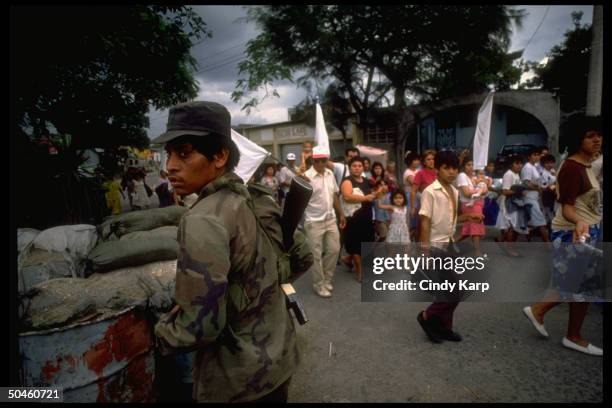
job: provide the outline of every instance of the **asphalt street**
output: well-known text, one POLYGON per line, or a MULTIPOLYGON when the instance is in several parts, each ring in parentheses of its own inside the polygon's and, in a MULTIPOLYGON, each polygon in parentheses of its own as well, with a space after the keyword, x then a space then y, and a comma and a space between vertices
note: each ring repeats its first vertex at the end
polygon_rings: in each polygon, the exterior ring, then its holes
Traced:
MULTIPOLYGON (((550 339, 542 339, 521 312, 528 303, 463 302, 459 305, 455 314, 454 327, 465 339, 459 343, 432 344, 426 337, 416 320, 417 313, 426 307, 428 303, 361 303, 360 285, 344 266, 338 266, 334 278, 334 289, 332 298, 321 298, 312 291, 312 278, 309 272, 294 283, 311 321, 297 329, 303 359, 291 382, 289 402, 601 402, 603 398, 603 359, 567 349, 560 344, 567 326, 568 308, 564 303, 546 314, 545 323, 550 339)), ((603 326, 601 306, 592 305, 583 325, 583 335, 598 347, 603 346, 603 326)))

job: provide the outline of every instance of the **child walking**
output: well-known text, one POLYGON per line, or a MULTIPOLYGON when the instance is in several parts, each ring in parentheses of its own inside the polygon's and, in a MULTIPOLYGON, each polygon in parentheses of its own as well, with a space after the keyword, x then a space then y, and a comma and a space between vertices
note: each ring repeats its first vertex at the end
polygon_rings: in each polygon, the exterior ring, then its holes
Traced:
POLYGON ((408 214, 406 193, 402 189, 398 188, 392 194, 391 199, 392 205, 382 204, 378 204, 378 207, 389 211, 391 220, 385 243, 410 243, 410 234, 408 226, 408 214))

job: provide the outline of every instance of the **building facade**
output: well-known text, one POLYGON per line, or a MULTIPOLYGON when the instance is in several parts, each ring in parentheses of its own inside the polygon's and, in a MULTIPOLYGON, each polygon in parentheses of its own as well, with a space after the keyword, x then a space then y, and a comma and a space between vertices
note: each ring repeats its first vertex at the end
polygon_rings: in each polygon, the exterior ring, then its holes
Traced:
MULTIPOLYGON (((302 144, 305 140, 314 142, 315 136, 315 128, 309 125, 304 121, 288 121, 277 123, 258 125, 240 125, 235 127, 236 131, 271 152, 273 156, 285 163, 287 153, 295 153, 298 162, 302 152, 302 144)), ((356 125, 352 121, 347 128, 346 139, 343 139, 342 133, 334 127, 333 131, 328 131, 331 157, 343 156, 345 148, 351 147, 359 142, 356 125)))

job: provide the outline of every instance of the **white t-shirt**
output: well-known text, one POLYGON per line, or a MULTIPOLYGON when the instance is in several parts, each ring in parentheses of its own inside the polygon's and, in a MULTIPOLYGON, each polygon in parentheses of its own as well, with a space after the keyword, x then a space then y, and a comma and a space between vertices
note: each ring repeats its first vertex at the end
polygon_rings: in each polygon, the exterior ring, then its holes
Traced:
POLYGON ((283 186, 282 183, 287 182, 291 182, 294 176, 294 174, 289 168, 285 166, 286 167, 282 167, 279 173, 279 181, 281 185, 282 190, 286 193, 288 192, 290 187, 286 186, 283 186))
POLYGON ((403 181, 406 193, 410 193, 411 192, 412 184, 407 179, 408 176, 415 176, 418 170, 418 169, 413 170, 409 168, 407 168, 403 174, 403 181))
POLYGON ((148 195, 144 186, 144 180, 134 180, 134 192, 133 205, 142 207, 146 207, 150 204, 148 195))
POLYGON ((323 176, 315 170, 314 167, 312 167, 304 173, 308 178, 313 189, 313 193, 305 210, 305 221, 321 221, 335 218, 335 214, 333 206, 334 199, 334 195, 338 193, 339 189, 332 171, 326 168, 323 176))
POLYGON ((507 170, 502 179, 502 190, 510 190, 512 185, 520 184, 520 178, 518 174, 513 172, 512 170, 507 170))
POLYGON ((475 188, 471 179, 465 172, 461 172, 457 177, 456 181, 456 185, 459 191, 459 196, 460 202, 464 203, 468 203, 472 201, 471 197, 464 194, 462 187, 467 186, 472 190, 475 188))
MULTIPOLYGON (((523 181, 527 180, 539 185, 540 174, 537 169, 536 166, 528 162, 523 166, 521 171, 520 178, 523 181)), ((539 192, 532 190, 525 190, 525 197, 538 200, 539 196, 539 192)))
POLYGON ((338 186, 342 183, 343 178, 348 176, 350 175, 349 166, 343 163, 333 162, 333 168, 334 166, 333 172, 336 182, 338 186))
POLYGON ((552 174, 549 170, 543 168, 541 176, 539 180, 539 184, 542 189, 549 187, 555 183, 556 181, 556 176, 552 174))

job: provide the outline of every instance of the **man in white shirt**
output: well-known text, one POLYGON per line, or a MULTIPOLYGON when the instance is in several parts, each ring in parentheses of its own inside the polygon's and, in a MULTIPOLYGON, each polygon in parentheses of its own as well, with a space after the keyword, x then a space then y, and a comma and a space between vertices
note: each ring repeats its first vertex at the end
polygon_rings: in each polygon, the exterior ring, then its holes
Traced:
POLYGON ((341 185, 344 178, 350 175, 349 167, 348 164, 352 158, 360 156, 360 151, 356 148, 352 147, 345 150, 345 163, 333 162, 328 160, 327 167, 332 170, 338 186, 341 185))
POLYGON ((524 193, 524 200, 526 204, 530 204, 529 213, 530 217, 528 225, 539 229, 544 242, 550 242, 548 231, 546 228, 546 219, 541 207, 539 179, 540 181, 540 174, 535 165, 540 159, 540 154, 541 150, 538 148, 532 148, 529 152, 528 161, 523 167, 521 171, 521 180, 525 185, 526 189, 524 193))
POLYGON ((313 188, 313 193, 305 211, 304 230, 314 258, 313 275, 313 289, 321 297, 331 297, 332 285, 332 280, 340 250, 340 235, 336 220, 336 214, 339 219, 340 229, 344 228, 346 220, 341 209, 338 194, 339 189, 332 171, 327 168, 329 156, 316 145, 312 155, 314 165, 304 173, 305 178, 310 182, 313 188))

